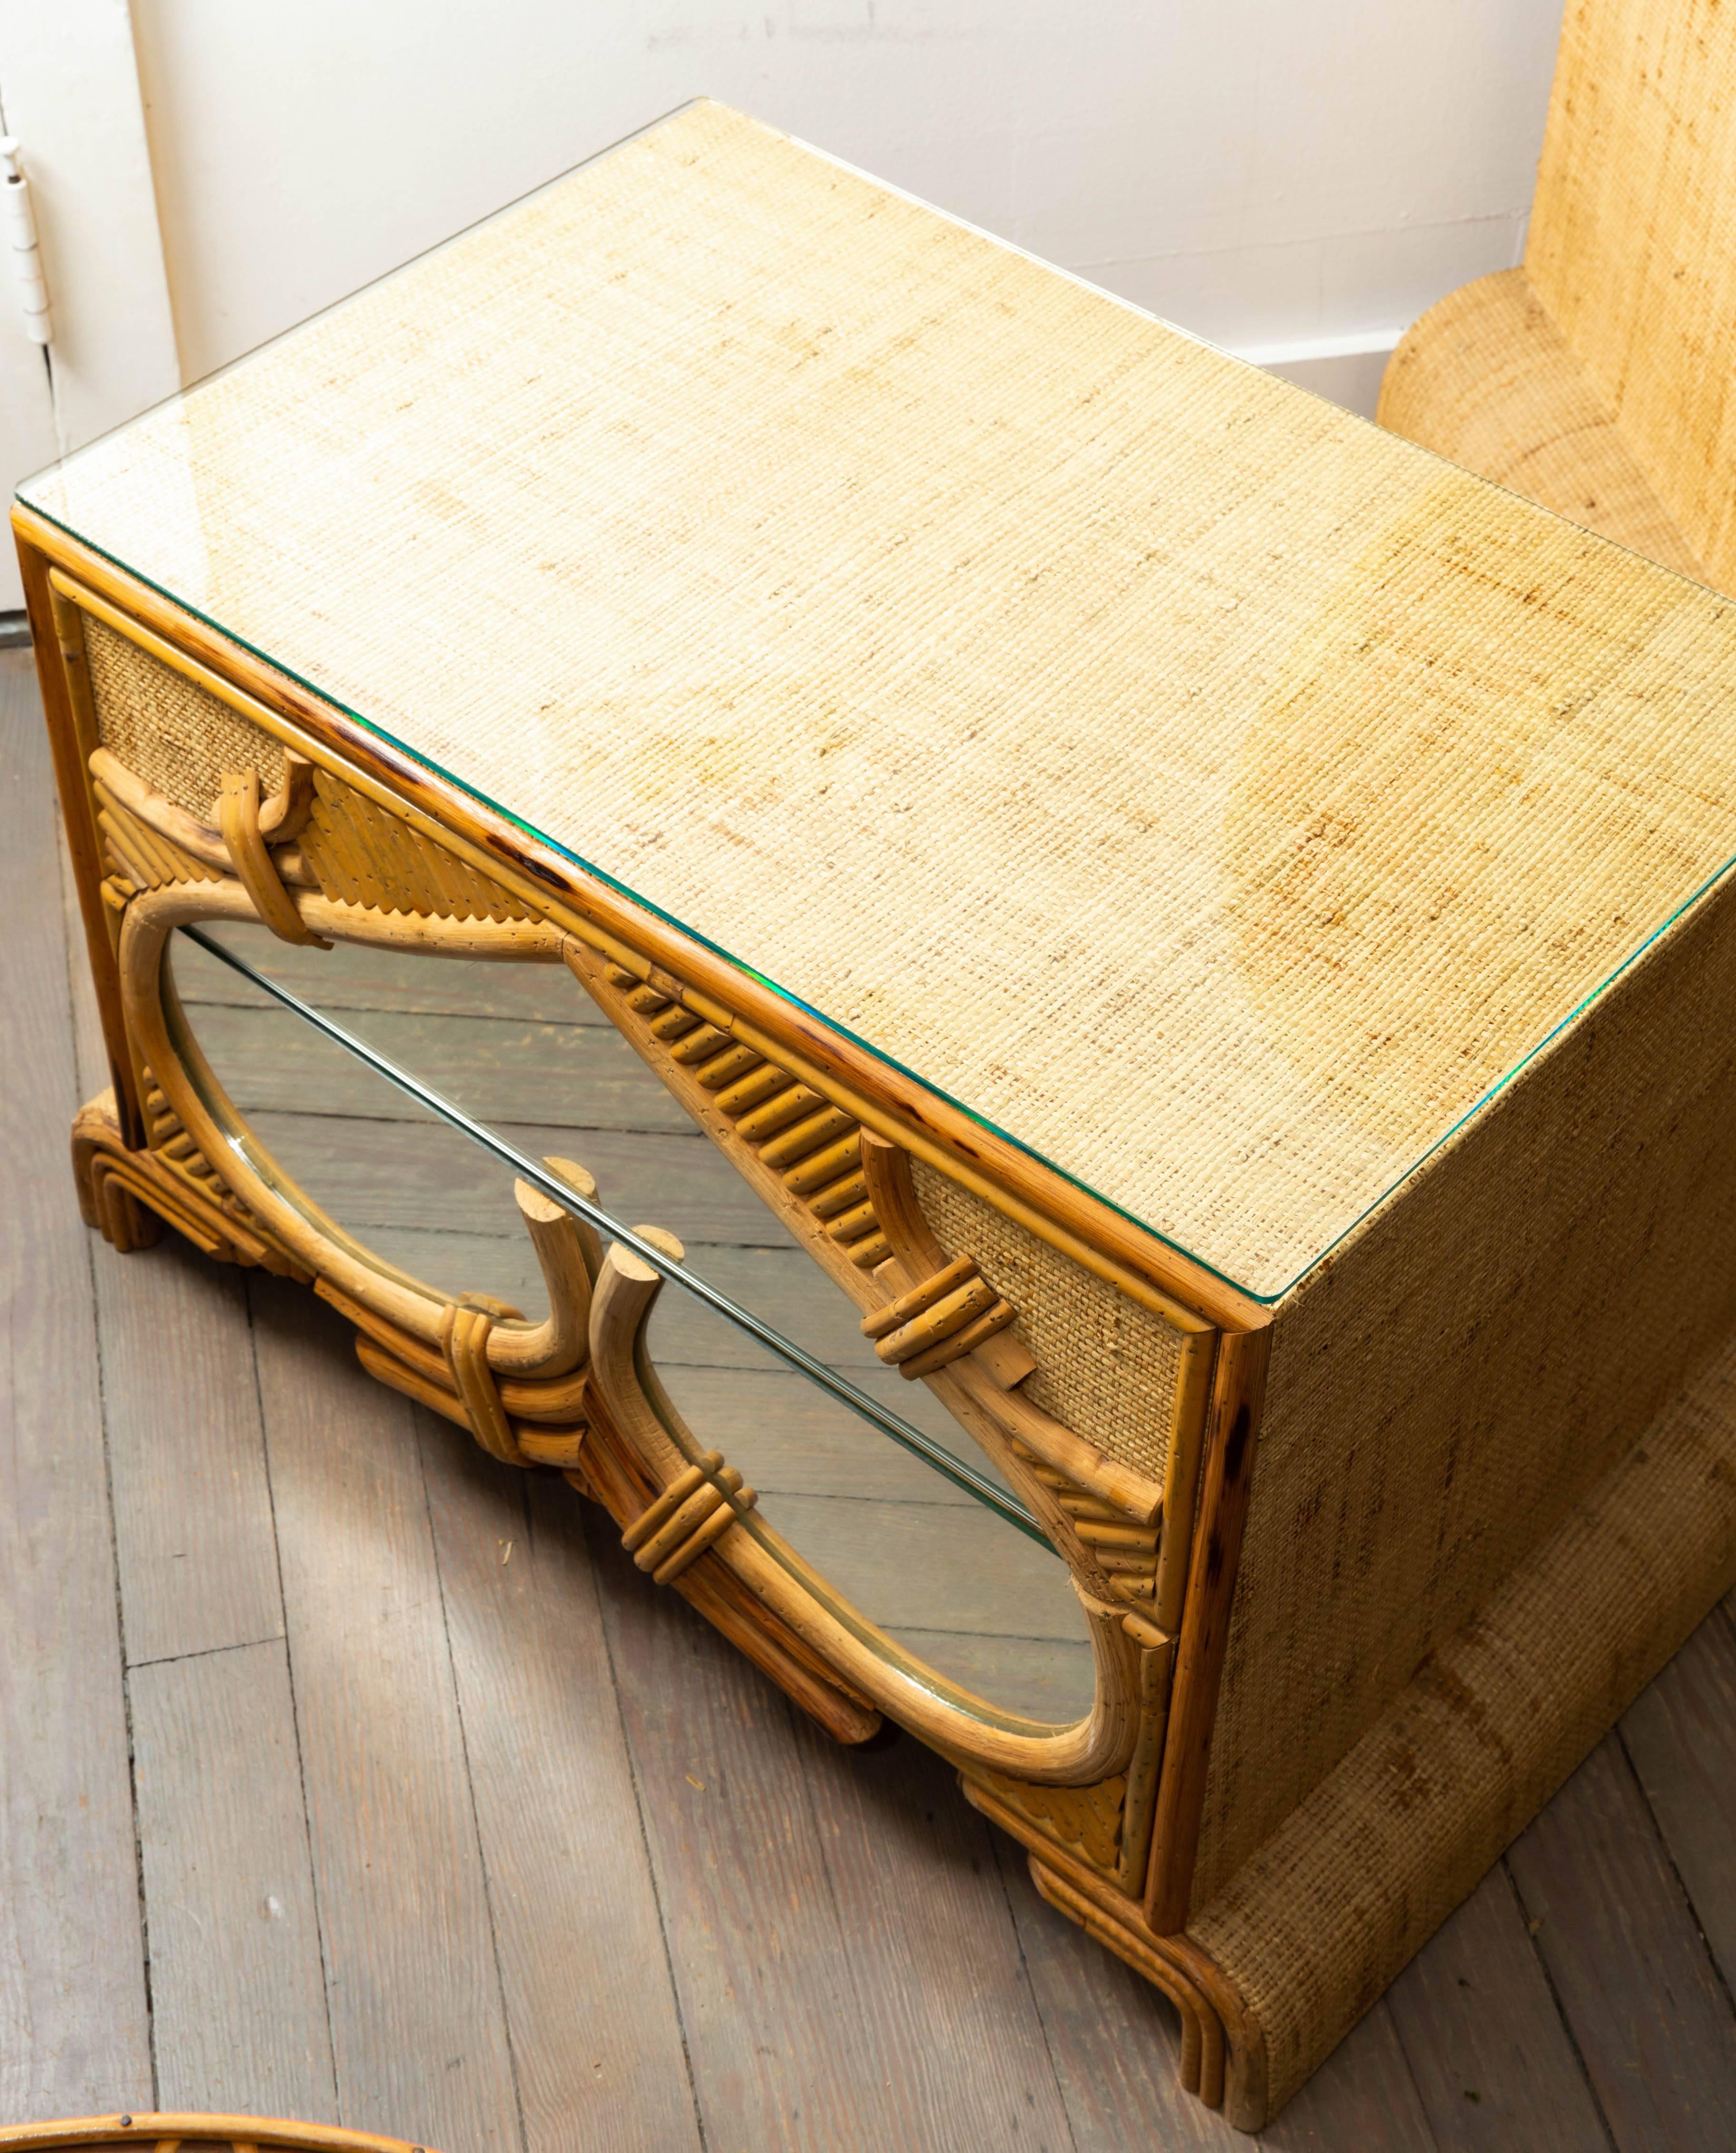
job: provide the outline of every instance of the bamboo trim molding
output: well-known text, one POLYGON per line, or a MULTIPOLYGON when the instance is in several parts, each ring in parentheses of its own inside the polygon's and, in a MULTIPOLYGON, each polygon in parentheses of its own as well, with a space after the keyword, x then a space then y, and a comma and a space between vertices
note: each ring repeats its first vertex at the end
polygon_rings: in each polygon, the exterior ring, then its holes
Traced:
POLYGON ((130 1146, 142 1142, 143 1128, 136 1080, 125 1031, 114 952, 114 926, 101 901, 102 849, 88 766, 98 741, 85 664, 82 624, 76 608, 53 598, 44 557, 20 543, 18 550, 33 636, 69 851, 71 854, 102 1031, 120 1122, 130 1146), (43 664, 39 655, 53 650, 58 662, 43 664))
POLYGON ((1206 1433, 1205 1476, 1192 1547, 1175 1680, 1162 1769, 1145 1919, 1154 1932, 1165 1936, 1184 1929, 1190 1909, 1212 1731, 1226 1650, 1270 1351, 1270 1333, 1226 1334, 1219 1348, 1206 1433))

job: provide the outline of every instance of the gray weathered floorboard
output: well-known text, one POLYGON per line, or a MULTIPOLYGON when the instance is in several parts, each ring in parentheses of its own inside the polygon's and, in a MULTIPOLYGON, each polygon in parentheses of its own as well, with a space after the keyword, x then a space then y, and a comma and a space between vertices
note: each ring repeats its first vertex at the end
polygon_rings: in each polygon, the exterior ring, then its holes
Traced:
POLYGON ((592 1519, 589 1539, 598 1570, 612 1655, 708 2144, 779 2149, 844 2147, 884 2089, 861 2083, 856 2065, 853 2004, 847 1958, 865 1942, 845 1936, 831 1901, 785 1701, 749 1667, 723 1650, 682 1606, 655 1592, 620 1554, 607 1526, 592 1519))
POLYGON ((1063 2094, 1077 2153, 1124 2153, 1133 2119, 1140 2119, 1140 2142, 1168 2153, 1236 2153, 1251 2141, 1183 2091, 1177 2079, 1180 2036, 1175 2013, 1158 1992, 1040 1897, 1030 1879, 1024 1850, 999 1833, 992 1835, 995 1855, 1043 2023, 1044 2038, 1063 2094))
POLYGON ((1728 1601, 1713 1611, 1623 1718, 1621 1736, 1660 1828, 1663 1841, 1729 1990, 1736 1988, 1736 1632, 1728 1601))
POLYGON ((804 1719, 794 1729, 805 1762, 809 1797, 833 1901, 846 1937, 873 1944, 850 1950, 863 2069, 872 2055, 886 2081, 873 2122, 893 2142, 926 2147, 1066 2147, 1071 2142, 1066 2113, 999 1874, 988 1825, 960 1799, 954 1772, 938 1757, 908 1740, 868 1754, 844 1752, 804 1719))
MULTIPOLYGON (((342 1190, 345 1220, 357 1226, 444 1230, 459 1213, 471 1228, 522 1239, 524 1229, 511 1200, 512 1170, 461 1135, 427 1124, 265 1112, 251 1117, 255 1132, 292 1177, 309 1170, 342 1190)), ((715 1243, 785 1249, 789 1240, 774 1217, 698 1130, 648 1136, 624 1131, 502 1121, 498 1132, 530 1158, 571 1158, 594 1174, 603 1206, 628 1222, 659 1222, 691 1246, 715 1243)))
POLYGON ((1391 2016, 1442 2153, 1496 2153, 1516 2146, 1534 2153, 1605 2153, 1608 2140, 1601 2117, 1555 2003, 1505 1867, 1498 1865, 1404 1971, 1388 1993, 1391 2016))
MULTIPOLYGON (((623 1037, 603 1026, 536 1024, 507 1019, 453 1021, 443 1016, 369 1010, 346 1021, 346 1027, 480 1118, 561 1126, 689 1132, 693 1124, 678 1102, 646 1075, 643 1065, 623 1037)), ((384 1079, 286 1009, 255 1010, 207 1003, 190 1024, 219 1080, 242 1111, 311 1112, 393 1119, 413 1111, 384 1079)))
POLYGON ((560 1480, 499 1466, 452 1425, 421 1412, 417 1420, 529 2153, 625 2153, 698 2145, 693 2097, 577 1496, 560 1480))
POLYGON ((1423 2153, 1437 2145, 1385 2000, 1380 1999, 1261 2135, 1260 2144, 1272 2153, 1353 2153, 1353 2149, 1382 2147, 1423 2153))
MULTIPOLYGON (((263 928, 217 923, 204 929, 266 975, 330 1011, 373 1010, 413 1013, 469 1013, 529 1022, 607 1025, 607 1021, 562 963, 483 965, 461 960, 423 959, 356 944, 338 944, 329 951, 284 944, 263 928)), ((186 950, 180 962, 184 999, 190 1003, 226 1003, 244 1007, 268 1006, 268 996, 226 967, 186 950)))
POLYGON ((92 1242, 104 1356, 105 1395, 128 1658, 133 1665, 282 1636, 282 1624, 276 1547, 244 1281, 238 1272, 213 1265, 172 1234, 154 1249, 120 1256, 99 1239, 92 1242))
MULTIPOLYGON (((936 1891, 936 1870, 916 1862, 906 1881, 890 1872, 885 1896, 830 1865, 838 1822, 830 1799, 816 1801, 808 1733, 795 1728, 785 1702, 676 1601, 648 1587, 601 1527, 592 1532, 611 1640, 708 2145, 850 2153, 865 2144, 920 2146, 931 2153, 1007 2143, 1058 2148, 1068 2143, 1034 2013, 1016 2007, 1010 1972, 1017 1946, 997 1907, 1004 1937, 972 1977, 1016 2015, 1010 2075, 992 2092, 977 2077, 979 2064, 955 2044, 953 2013, 974 2009, 967 1995, 942 2009, 931 1992, 913 2018, 930 1952, 956 1967, 952 1947, 926 1931, 927 1916, 887 1901, 907 1889, 936 1891)), ((973 1871, 968 1887, 956 1874, 947 1889, 1000 1896, 992 1873, 973 1871)), ((936 1843, 955 1847, 964 1829, 955 1815, 936 1843)), ((1009 2055, 997 2036, 990 2053, 1009 2055)))
POLYGON ((131 1680, 143 1881, 150 1916, 153 2013, 160 2105, 166 2110, 283 2115, 327 2123, 338 2118, 287 1651, 281 1640, 135 1668, 131 1680))
POLYGON ((1508 1861, 1543 1959, 1619 2153, 1725 2153, 1736 2141, 1736 2019, 1617 1735, 1607 1737, 1510 1850, 1508 1861))
POLYGON ((496 1962, 416 1434, 410 1406, 365 1377, 348 1352, 345 1326, 307 1291, 258 1275, 251 1282, 313 1864, 324 1944, 338 2100, 345 2124, 475 2153, 520 2144, 517 2110, 496 1962))
POLYGON ((0 1275, 5 1304, 4 1421, 0 1439, 0 1591, 6 1601, 0 1708, 0 2115, 6 2120, 138 2105, 150 2099, 151 2077, 110 1509, 106 1484, 95 1323, 88 1246, 73 1194, 65 1132, 77 1100, 69 1027, 69 979, 48 751, 28 652, 0 654, 0 803, 7 833, 0 849, 0 1010, 6 1021, 8 1081, 0 1088, 0 1275))

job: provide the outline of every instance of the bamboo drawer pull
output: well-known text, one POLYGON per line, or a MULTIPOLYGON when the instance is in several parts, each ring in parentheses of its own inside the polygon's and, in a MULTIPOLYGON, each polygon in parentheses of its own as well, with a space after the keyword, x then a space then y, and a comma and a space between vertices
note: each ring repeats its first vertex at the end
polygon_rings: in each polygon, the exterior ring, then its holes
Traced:
POLYGON ((443 1311, 439 1342, 452 1386, 471 1432, 480 1446, 502 1463, 525 1467, 530 1461, 519 1447, 488 1362, 488 1339, 495 1317, 489 1309, 450 1302, 443 1311))
POLYGON ((671 1583, 739 1519, 740 1511, 752 1508, 758 1500, 754 1491, 749 1488, 741 1489, 734 1504, 723 1502, 711 1517, 652 1574, 656 1584, 671 1583))
POLYGON ((657 1584, 669 1583, 726 1532, 744 1512, 757 1504, 757 1491, 744 1486, 739 1471, 723 1464, 721 1454, 713 1450, 685 1469, 622 1535, 622 1543, 641 1570, 650 1573, 657 1584))
POLYGON ((862 1319, 860 1327, 864 1336, 871 1340, 881 1340, 979 1274, 976 1259, 967 1255, 957 1259, 886 1306, 862 1319))
POLYGON ((960 1331, 995 1305, 997 1297, 992 1285, 979 1275, 975 1275, 876 1341, 876 1356, 890 1365, 909 1360, 960 1331))
POLYGON ((901 1375, 911 1381, 933 1372, 969 1353, 1016 1321, 1017 1311, 1005 1300, 998 1300, 982 1316, 922 1353, 899 1364, 901 1375))
POLYGON ((293 944, 329 949, 332 944, 305 926, 261 834, 260 782, 256 770, 225 772, 215 814, 235 872, 263 923, 282 939, 293 944))

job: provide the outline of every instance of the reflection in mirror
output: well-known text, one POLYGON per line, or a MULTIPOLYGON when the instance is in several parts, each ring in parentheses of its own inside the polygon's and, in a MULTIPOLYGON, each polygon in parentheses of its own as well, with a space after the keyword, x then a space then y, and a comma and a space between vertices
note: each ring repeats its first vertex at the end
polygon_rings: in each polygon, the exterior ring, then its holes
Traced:
MULTIPOLYGON (((667 1228, 686 1244, 687 1265, 990 1479, 1000 1478, 926 1387, 883 1367, 860 1334, 857 1311, 713 1148, 561 965, 485 964, 340 944, 330 952, 287 946, 261 928, 222 925, 204 929, 531 1155, 577 1159, 597 1178, 600 1200, 622 1221, 667 1228)), ((1089 1710, 1094 1673, 1084 1619, 1063 1564, 721 1317, 669 1288, 651 1321, 650 1348, 667 1392, 698 1438, 723 1453, 759 1492, 761 1514, 848 1601, 949 1680, 1028 1718, 1066 1723, 1089 1710)), ((501 1164, 216 960, 177 937, 172 965, 189 1026, 230 1097, 291 1179, 376 1255, 452 1295, 490 1294, 536 1321, 548 1312, 543 1282, 501 1164)))

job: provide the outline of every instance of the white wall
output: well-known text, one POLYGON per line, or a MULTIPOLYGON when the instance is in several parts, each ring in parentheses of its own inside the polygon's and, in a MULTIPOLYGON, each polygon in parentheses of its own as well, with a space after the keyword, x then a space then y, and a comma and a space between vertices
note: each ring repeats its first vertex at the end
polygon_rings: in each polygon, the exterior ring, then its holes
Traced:
POLYGON ((1546 101, 1561 0, 134 0, 135 32, 184 371, 190 380, 698 93, 734 104, 1226 345, 1294 359, 1293 346, 1396 330, 1459 282, 1518 259, 1546 101))
MULTIPOLYGON (((0 0, 0 121, 19 139, 38 233, 53 333, 48 357, 25 338, 9 277, 0 264, 0 496, 32 472, 175 390, 179 372, 126 0, 0 0)), ((10 534, 0 537, 0 611, 23 605, 10 534)))

